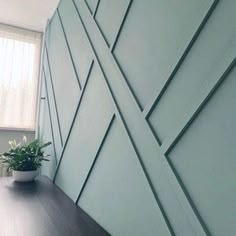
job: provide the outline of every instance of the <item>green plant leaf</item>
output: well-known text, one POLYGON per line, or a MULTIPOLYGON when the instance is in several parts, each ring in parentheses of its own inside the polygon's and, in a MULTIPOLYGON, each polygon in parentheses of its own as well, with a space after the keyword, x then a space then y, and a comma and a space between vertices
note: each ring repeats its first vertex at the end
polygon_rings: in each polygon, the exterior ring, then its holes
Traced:
POLYGON ((39 139, 35 139, 35 140, 28 144, 26 143, 27 139, 24 135, 23 140, 23 142, 21 142, 17 143, 16 140, 9 141, 10 148, 8 152, 1 154, 0 158, 3 162, 7 164, 8 171, 12 169, 15 170, 27 171, 34 170, 41 166, 41 162, 44 161, 50 161, 44 157, 50 155, 45 155, 43 150, 42 149, 50 145, 51 143, 52 142, 42 143, 39 139))

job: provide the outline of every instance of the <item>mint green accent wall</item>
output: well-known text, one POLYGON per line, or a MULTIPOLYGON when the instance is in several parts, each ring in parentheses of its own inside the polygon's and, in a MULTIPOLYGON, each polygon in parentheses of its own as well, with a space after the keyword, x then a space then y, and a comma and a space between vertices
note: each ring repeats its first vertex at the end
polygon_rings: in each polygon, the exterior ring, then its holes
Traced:
POLYGON ((55 183, 59 185, 75 202, 79 191, 81 191, 84 181, 93 161, 102 139, 113 114, 113 108, 104 83, 101 72, 97 64, 93 66, 86 88, 86 92, 83 97, 78 114, 77 114, 71 135, 69 140, 55 180, 55 183), (71 165, 71 163, 76 163, 75 165, 71 165), (73 184, 71 184, 71 180, 73 180, 73 184), (91 130, 94 132, 87 132, 91 130))
MULTIPOLYGON (((114 53, 124 72, 139 101, 143 109, 151 97, 156 95, 156 91, 160 89, 168 78, 176 65, 202 20, 212 3, 212 1, 208 1, 202 0, 198 1, 192 0, 188 1, 184 0, 178 1, 165 1, 161 0, 153 1, 149 1, 145 5, 142 0, 134 1, 127 20, 122 30, 122 33, 115 48, 114 53), (146 41, 148 37, 150 40, 146 41)), ((116 12, 116 8, 114 8, 112 12, 116 12)))
MULTIPOLYGON (((41 92, 41 96, 42 98, 46 98, 47 100, 43 100, 41 101, 40 112, 40 116, 39 118, 41 122, 40 121, 39 128, 39 137, 37 137, 41 140, 49 141, 53 141, 53 137, 50 120, 50 114, 52 118, 52 113, 49 114, 48 104, 49 100, 48 100, 47 95, 45 83, 45 77, 43 73, 42 77, 41 92)), ((49 156, 50 154, 50 160, 49 162, 45 162, 40 170, 42 175, 45 175, 52 179, 55 173, 56 166, 57 164, 56 153, 54 147, 55 143, 54 144, 47 147, 45 151, 49 156)))
POLYGON ((93 171, 90 177, 79 202, 79 205, 89 214, 93 216, 96 221, 105 226, 108 231, 115 235, 145 235, 148 231, 150 235, 154 231, 156 235, 169 235, 168 229, 166 228, 164 220, 159 210, 154 197, 148 185, 147 181, 140 165, 137 160, 136 155, 123 129, 117 120, 114 120, 108 135, 100 153, 93 171))
POLYGON ((91 12, 91 14, 94 14, 96 10, 97 5, 99 0, 85 0, 87 5, 88 5, 88 7, 91 12))
POLYGON ((46 32, 43 65, 41 97, 47 97, 40 103, 39 136, 54 143, 47 151, 51 154, 51 162, 44 164, 41 173, 49 177, 76 203, 112 235, 181 235, 236 235, 234 221, 236 217, 235 146, 235 123, 236 81, 235 77, 236 49, 235 12, 236 4, 235 0, 218 1, 210 0, 183 0, 179 1, 161 0, 62 0, 49 24, 46 32))
POLYGON ((104 1, 100 1, 99 8, 99 9, 96 14, 95 19, 101 31, 101 32, 104 36, 104 38, 109 46, 111 46, 114 41, 117 34, 118 29, 121 23, 127 9, 129 2, 130 1, 124 0, 116 1, 102 0, 104 1))
POLYGON ((51 70, 53 84, 55 92, 55 96, 58 112, 59 114, 63 114, 63 116, 60 116, 59 119, 61 130, 63 143, 65 140, 69 130, 78 101, 80 93, 79 87, 73 66, 70 57, 69 53, 66 47, 66 43, 61 27, 58 15, 56 13, 51 23, 48 47, 48 58, 51 70), (58 57, 58 52, 60 52, 60 57, 58 57), (69 104, 66 107, 65 104, 69 104), (70 94, 70 96, 67 95, 70 94))
POLYGON ((236 68, 228 76, 216 93, 199 115, 197 119, 179 142, 168 155, 175 168, 185 185, 187 190, 200 213, 203 217, 210 231, 217 235, 234 235, 235 231, 235 226, 234 222, 236 205, 235 200, 236 189, 235 182, 235 172, 236 162, 234 148, 236 140, 232 138, 236 132, 236 127, 234 124, 236 117, 236 113, 231 111, 236 101, 236 68))

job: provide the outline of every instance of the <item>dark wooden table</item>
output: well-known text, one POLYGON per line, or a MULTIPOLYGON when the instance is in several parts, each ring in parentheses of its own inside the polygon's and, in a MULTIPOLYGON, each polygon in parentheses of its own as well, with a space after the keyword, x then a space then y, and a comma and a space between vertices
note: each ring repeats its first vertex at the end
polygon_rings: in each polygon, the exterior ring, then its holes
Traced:
POLYGON ((0 236, 78 236, 82 235, 89 236, 109 235, 105 231, 82 210, 46 177, 38 177, 34 182, 28 183, 15 183, 11 177, 0 178, 0 236))

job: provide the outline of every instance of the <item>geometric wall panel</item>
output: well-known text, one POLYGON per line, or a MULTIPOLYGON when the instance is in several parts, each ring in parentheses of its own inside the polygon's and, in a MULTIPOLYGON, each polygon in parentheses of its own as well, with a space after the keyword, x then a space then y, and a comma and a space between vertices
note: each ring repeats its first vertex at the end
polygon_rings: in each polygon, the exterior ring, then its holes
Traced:
POLYGON ((38 127, 38 137, 41 141, 42 140, 42 136, 44 132, 44 128, 45 122, 44 124, 46 113, 47 102, 46 99, 46 94, 45 81, 44 76, 42 76, 41 89, 41 93, 39 99, 39 110, 38 127))
POLYGON ((115 118, 107 136, 91 174, 85 187, 78 204, 84 210, 112 235, 134 235, 138 236, 149 235, 170 235, 164 219, 152 193, 133 149, 123 129, 115 118))
POLYGON ((72 199, 112 235, 232 235, 236 234, 234 225, 236 188, 235 183, 235 122, 236 118, 235 101, 236 74, 235 69, 230 71, 235 63, 236 48, 235 13, 236 0, 221 1, 215 0, 155 0, 151 1, 135 0, 110 1, 106 0, 62 0, 56 12, 47 27, 45 38, 46 46, 43 65, 41 97, 47 97, 41 100, 39 124, 39 137, 54 143, 47 150, 51 155, 51 162, 44 163, 41 173, 48 176, 72 199))
MULTIPOLYGON (((42 88, 41 92, 42 92, 41 96, 46 99, 41 100, 40 105, 40 125, 39 135, 40 133, 39 139, 44 141, 45 142, 51 141, 53 140, 52 133, 51 124, 48 106, 48 100, 45 85, 45 80, 43 75, 42 78, 42 88), (40 132, 42 130, 44 132, 40 132)), ((51 179, 52 179, 56 169, 56 166, 57 162, 54 150, 54 143, 46 148, 45 149, 45 153, 51 155, 47 158, 51 161, 44 163, 42 168, 41 169, 41 174, 47 176, 51 179)))
POLYGON ((87 4, 92 15, 93 13, 94 15, 95 10, 99 0, 85 0, 85 1, 87 4))
POLYGON ((212 235, 236 235, 235 218, 236 220, 236 185, 235 176, 236 164, 235 151, 236 141, 235 137, 236 131, 236 111, 235 107, 236 101, 236 95, 235 91, 236 85, 236 69, 234 69, 219 88, 188 130, 169 154, 170 160, 187 190, 200 215, 203 219, 208 229, 212 235))
POLYGON ((64 153, 56 176, 55 183, 75 202, 86 178, 88 172, 96 155, 96 153, 114 112, 113 107, 110 102, 101 72, 97 64, 95 64, 91 72, 79 109, 71 134, 64 153))
MULTIPOLYGON (((54 148, 53 145, 50 145, 50 146, 44 149, 45 153, 46 153, 51 156, 47 157, 50 161, 48 162, 44 162, 40 172, 41 176, 42 175, 48 176, 51 180, 53 179, 56 168, 57 162, 55 158, 54 148)), ((41 138, 42 141, 43 139, 46 143, 47 142, 52 140, 52 135, 51 131, 50 120, 49 116, 48 109, 46 108, 44 124, 44 128, 45 132, 43 134, 41 138)))
POLYGON ((98 25, 108 45, 110 46, 114 41, 120 25, 125 14, 126 9, 130 0, 122 0, 118 1, 114 0, 100 0, 99 4, 95 18, 98 25))
POLYGON ((63 141, 66 139, 78 102, 80 93, 79 85, 72 64, 69 53, 64 36, 60 22, 58 14, 55 15, 51 23, 51 27, 50 31, 48 51, 49 57, 49 61, 55 93, 55 96, 58 109, 58 113, 63 141), (64 60, 60 60, 61 57, 64 60))
MULTIPOLYGON (((62 142, 61 138, 60 129, 57 116, 57 112, 54 100, 52 83, 51 82, 47 57, 44 58, 43 69, 43 78, 47 77, 46 78, 46 81, 45 78, 42 82, 45 88, 46 85, 46 89, 45 94, 43 97, 47 97, 48 95, 48 100, 50 111, 52 123, 53 133, 53 139, 56 151, 56 157, 58 162, 59 160, 57 159, 59 159, 62 149, 62 142)), ((44 101, 47 107, 47 101, 44 101)))
POLYGON ((144 108, 147 103, 154 95, 156 90, 161 88, 167 80, 190 41, 200 24, 213 1, 209 1, 201 0, 197 1, 193 0, 169 1, 164 0, 148 1, 146 5, 142 0, 134 1, 127 17, 120 36, 114 51, 114 54, 123 71, 127 78, 128 82, 136 95, 141 107, 144 108))
POLYGON ((64 28, 65 32, 71 51, 71 52, 79 78, 80 82, 81 82, 82 86, 84 85, 89 67, 93 58, 92 54, 92 50, 85 33, 83 30, 81 23, 78 18, 77 13, 72 2, 72 1, 63 0, 60 5, 59 9, 58 9, 64 28))
POLYGON ((186 117, 190 116, 190 112, 195 105, 195 101, 199 99, 201 92, 205 90, 212 81, 218 80, 224 71, 236 55, 235 30, 234 24, 229 23, 236 21, 236 17, 234 9, 235 1, 229 1, 218 5, 212 14, 199 36, 197 40, 191 49, 177 72, 149 118, 151 124, 162 142, 171 135, 173 131, 177 128, 182 120, 186 117), (226 11, 228 15, 224 15, 226 11))

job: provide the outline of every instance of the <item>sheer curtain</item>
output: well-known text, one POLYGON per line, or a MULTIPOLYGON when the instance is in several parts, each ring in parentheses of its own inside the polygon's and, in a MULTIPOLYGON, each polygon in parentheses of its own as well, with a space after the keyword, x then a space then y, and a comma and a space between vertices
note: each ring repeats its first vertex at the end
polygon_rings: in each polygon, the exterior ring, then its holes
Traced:
POLYGON ((18 129, 35 130, 35 123, 36 103, 40 55, 41 41, 42 34, 6 25, 0 24, 0 128, 13 129, 18 129))

